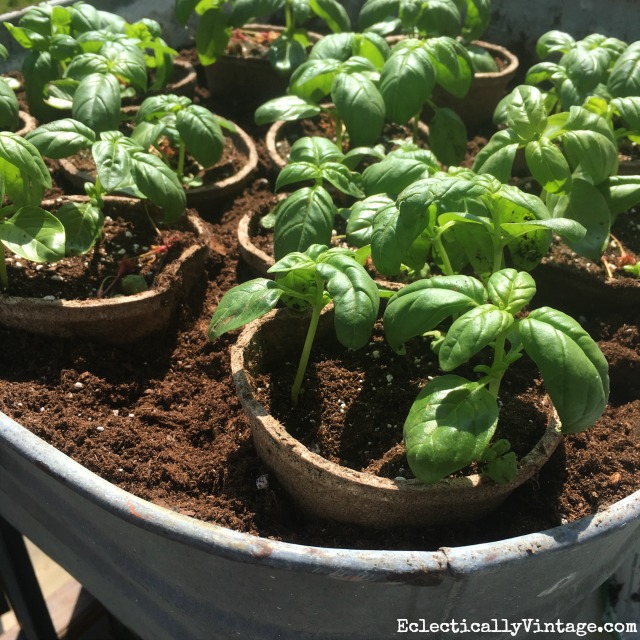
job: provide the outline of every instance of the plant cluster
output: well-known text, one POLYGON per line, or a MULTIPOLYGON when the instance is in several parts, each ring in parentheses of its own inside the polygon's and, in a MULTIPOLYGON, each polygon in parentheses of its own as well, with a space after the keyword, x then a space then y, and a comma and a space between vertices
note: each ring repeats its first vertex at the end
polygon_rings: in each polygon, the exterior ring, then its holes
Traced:
POLYGON ((58 118, 62 109, 70 109, 72 116, 98 132, 117 129, 123 97, 143 93, 149 88, 148 75, 151 70, 156 76, 151 88, 158 89, 165 85, 172 72, 173 58, 178 53, 170 48, 161 37, 161 29, 157 22, 146 18, 131 25, 117 15, 96 9, 90 4, 79 2, 67 7, 42 3, 27 10, 16 25, 5 23, 6 27, 17 42, 29 51, 22 66, 29 110, 39 120, 46 121, 58 118))

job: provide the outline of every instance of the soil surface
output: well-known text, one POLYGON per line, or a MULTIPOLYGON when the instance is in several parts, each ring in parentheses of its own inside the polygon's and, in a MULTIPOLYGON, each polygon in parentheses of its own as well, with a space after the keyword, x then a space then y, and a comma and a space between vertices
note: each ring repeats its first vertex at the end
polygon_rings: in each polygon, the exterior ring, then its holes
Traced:
MULTIPOLYGON (((493 540, 543 530, 596 512, 640 488, 640 339, 638 307, 621 315, 609 304, 579 318, 587 330, 597 339, 611 366, 611 404, 592 430, 567 437, 539 475, 514 493, 496 513, 476 523, 444 529, 375 531, 307 519, 299 513, 255 453, 247 420, 240 407, 230 375, 228 350, 236 335, 225 335, 213 345, 205 335, 211 315, 222 295, 234 284, 254 277, 238 257, 236 225, 245 212, 266 212, 275 202, 263 140, 267 127, 254 126, 251 112, 225 112, 225 104, 210 104, 216 113, 235 120, 258 140, 261 163, 259 176, 238 196, 201 212, 213 228, 212 254, 198 284, 165 333, 125 347, 68 339, 51 339, 0 328, 5 353, 0 365, 3 392, 0 396, 0 409, 92 471, 132 493, 180 513, 256 535, 318 546, 425 550, 493 540)), ((334 427, 301 431, 310 444, 353 465, 393 476, 407 474, 399 445, 405 409, 425 375, 434 375, 430 351, 418 340, 407 357, 392 356, 377 334, 368 348, 353 354, 317 345, 300 411, 310 407, 313 421, 335 419, 334 427), (351 424, 358 416, 365 432, 351 424), (314 402, 327 389, 326 402, 314 402), (323 350, 329 349, 330 359, 322 360, 323 350)), ((513 420, 536 437, 541 425, 537 404, 543 387, 523 369, 504 387, 502 399, 506 425, 513 420)), ((305 418, 289 412, 282 401, 270 393, 264 395, 293 431, 301 429, 305 418)), ((292 366, 288 365, 262 384, 282 393, 287 389, 292 366)), ((201 90, 198 100, 206 103, 208 94, 201 90)), ((513 446, 526 449, 526 440, 513 446)))

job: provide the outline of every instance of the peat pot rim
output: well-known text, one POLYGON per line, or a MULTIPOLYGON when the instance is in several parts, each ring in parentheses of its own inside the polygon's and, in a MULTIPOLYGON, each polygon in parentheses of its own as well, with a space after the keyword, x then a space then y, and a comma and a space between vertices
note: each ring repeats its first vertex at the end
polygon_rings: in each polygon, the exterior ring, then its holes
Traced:
POLYGON ((569 524, 538 532, 494 542, 458 547, 444 547, 436 551, 368 550, 326 548, 276 541, 234 531, 213 523, 207 523, 160 506, 126 492, 93 473, 4 414, 0 411, 0 446, 9 448, 13 454, 29 460, 43 473, 124 522, 186 545, 240 562, 251 562, 263 566, 330 576, 342 580, 366 577, 367 581, 404 583, 414 581, 416 573, 438 569, 453 572, 459 575, 481 571, 509 563, 518 563, 535 554, 548 550, 559 551, 628 526, 640 518, 640 490, 630 495, 600 512, 569 524))
MULTIPOLYGON (((113 342, 130 342, 166 328, 177 302, 190 288, 202 269, 208 252, 209 230, 205 222, 196 214, 187 210, 185 214, 188 228, 197 235, 196 242, 183 250, 180 256, 166 266, 164 284, 133 295, 102 299, 68 300, 23 297, 0 293, 0 324, 40 334, 61 337, 79 337, 92 338, 113 342), (127 330, 118 330, 119 323, 123 323, 127 330)), ((132 207, 144 206, 148 201, 118 196, 104 196, 105 205, 132 207)), ((88 202, 88 196, 61 196, 42 202, 44 208, 58 206, 65 202, 88 202)))
MULTIPOLYGON (((306 120, 311 120, 318 116, 314 116, 310 118, 305 118, 298 120, 278 120, 272 123, 269 128, 265 137, 265 142, 270 161, 273 168, 278 171, 282 169, 287 165, 288 161, 279 151, 277 146, 280 139, 284 133, 284 129, 289 126, 294 126, 299 122, 306 120)), ((429 132, 427 124, 420 120, 418 123, 419 132, 423 140, 428 140, 429 132)))
POLYGON ((19 109, 19 129, 15 132, 17 136, 18 135, 23 137, 27 134, 35 129, 37 125, 35 118, 27 112, 19 109))
POLYGON ((519 61, 516 55, 503 46, 480 40, 474 40, 471 44, 479 46, 485 49, 495 56, 502 58, 506 63, 505 67, 497 72, 478 72, 474 74, 474 78, 481 79, 501 78, 506 77, 511 78, 516 72, 519 65, 519 61))
MULTIPOLYGON (((239 399, 250 420, 254 444, 258 453, 299 507, 309 515, 360 526, 369 526, 379 529, 401 526, 439 526, 477 519, 493 511, 518 487, 535 475, 548 460, 562 439, 555 411, 550 415, 547 429, 531 451, 519 461, 516 477, 509 483, 499 484, 479 474, 444 479, 429 486, 416 479, 399 481, 360 472, 330 461, 310 450, 288 432, 285 426, 267 411, 255 396, 252 376, 261 371, 263 355, 289 357, 291 347, 304 339, 307 324, 286 308, 271 312, 246 326, 231 349, 231 370, 239 399), (288 335, 284 353, 278 351, 280 335, 288 335)), ((323 316, 318 335, 331 331, 333 312, 328 310, 323 316)))

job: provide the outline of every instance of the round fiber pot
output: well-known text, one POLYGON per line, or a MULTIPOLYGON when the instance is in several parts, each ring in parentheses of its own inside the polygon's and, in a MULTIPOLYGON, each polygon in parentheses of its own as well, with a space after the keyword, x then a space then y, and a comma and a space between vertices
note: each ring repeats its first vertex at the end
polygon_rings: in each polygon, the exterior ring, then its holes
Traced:
POLYGON ((18 115, 19 119, 18 129, 15 132, 17 135, 24 136, 28 133, 36 128, 37 124, 35 118, 28 113, 24 111, 20 110, 18 115))
POLYGON ((259 224, 259 216, 249 212, 244 214, 239 223, 237 230, 239 251, 242 258, 249 266, 256 276, 263 277, 270 277, 267 271, 275 262, 273 256, 268 254, 255 244, 253 239, 259 224))
MULTIPOLYGON (((284 309, 272 312, 247 326, 231 349, 231 369, 240 401, 251 422, 253 439, 257 452, 302 510, 311 516, 379 529, 402 526, 434 526, 474 520, 494 510, 518 487, 534 475, 549 458, 561 439, 556 418, 551 417, 546 431, 533 450, 520 461, 516 478, 508 484, 498 484, 479 474, 442 480, 432 485, 426 485, 417 480, 394 480, 360 472, 338 465, 311 451, 289 433, 284 425, 268 413, 255 396, 254 377, 269 368, 291 360, 291 354, 301 352, 309 321, 284 309)), ((332 331, 333 313, 324 313, 317 336, 332 331)))
MULTIPOLYGON (((235 101, 239 109, 252 111, 268 100, 287 94, 288 76, 280 75, 272 66, 268 58, 249 57, 245 58, 240 56, 229 54, 224 54, 217 59, 215 63, 204 67, 207 85, 213 99, 223 99, 227 104, 230 98, 235 101)), ((282 26, 266 24, 247 24, 242 30, 249 32, 271 32, 282 33, 284 29, 282 26)), ((309 32, 308 36, 311 42, 316 42, 321 38, 320 34, 309 32)))
MULTIPOLYGON (((0 324, 32 333, 63 337, 86 338, 115 343, 132 342, 166 328, 178 304, 187 294, 202 273, 208 252, 209 229, 196 213, 187 211, 183 228, 194 233, 197 238, 193 244, 183 249, 178 257, 164 265, 149 289, 138 294, 106 298, 94 298, 78 300, 60 298, 49 299, 0 294, 0 324)), ((105 203, 104 212, 106 216, 146 216, 146 210, 151 208, 148 202, 126 198, 109 196, 104 198, 105 203)), ((87 199, 81 196, 72 196, 42 203, 44 207, 54 209, 67 200, 83 201, 87 199)))

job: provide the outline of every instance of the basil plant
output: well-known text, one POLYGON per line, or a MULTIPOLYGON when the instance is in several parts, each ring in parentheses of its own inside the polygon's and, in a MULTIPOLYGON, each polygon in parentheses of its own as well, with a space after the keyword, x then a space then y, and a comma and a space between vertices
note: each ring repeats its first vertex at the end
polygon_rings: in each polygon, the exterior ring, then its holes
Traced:
POLYGON ((379 293, 376 284, 357 260, 357 256, 353 251, 342 248, 329 248, 323 245, 313 245, 303 252, 292 252, 279 261, 268 270, 275 275, 275 280, 258 278, 233 287, 223 296, 212 317, 208 333, 210 340, 215 340, 227 332, 241 327, 265 315, 281 301, 294 309, 311 311, 309 326, 291 392, 291 403, 297 404, 322 310, 331 302, 335 308, 334 325, 338 341, 347 348, 357 349, 367 345, 377 317, 379 305, 379 293))
POLYGON ((471 42, 480 38, 488 26, 491 18, 491 0, 366 0, 360 9, 358 25, 360 31, 373 31, 382 35, 399 33, 423 39, 431 37, 446 36, 458 39, 465 45, 472 61, 474 72, 495 72, 499 70, 492 56, 482 47, 471 42))
MULTIPOLYGON (((0 130, 6 130, 13 131, 18 128, 19 120, 19 106, 15 91, 19 88, 19 84, 14 78, 8 77, 0 76, 0 130)), ((5 60, 8 58, 8 53, 7 48, 0 44, 0 59, 5 60)))
POLYGON ((438 172, 414 182, 401 191, 396 198, 384 193, 371 195, 352 206, 347 222, 347 241, 358 247, 369 247, 374 265, 382 275, 394 276, 404 269, 416 273, 424 273, 433 261, 443 274, 454 276, 469 266, 484 281, 508 264, 522 270, 532 270, 549 250, 553 232, 570 241, 578 242, 586 232, 578 222, 564 218, 554 218, 540 199, 513 186, 503 184, 490 175, 477 175, 468 169, 452 168, 448 173, 438 172))
POLYGON ((454 39, 445 36, 426 40, 409 39, 401 41, 391 49, 381 36, 374 33, 344 33, 326 36, 314 46, 307 61, 296 70, 289 82, 289 95, 269 101, 257 109, 255 117, 258 125, 280 120, 294 120, 313 117, 325 111, 335 119, 336 143, 341 146, 343 125, 346 130, 351 147, 373 145, 379 140, 385 121, 406 125, 413 119, 414 143, 418 137, 418 122, 427 104, 435 114, 429 122, 429 145, 438 160, 446 164, 455 164, 461 160, 466 149, 466 127, 452 109, 438 107, 431 98, 436 83, 457 97, 463 97, 468 91, 473 75, 471 62, 465 48, 454 39))
POLYGON ((323 21, 332 32, 349 31, 350 21, 346 11, 342 4, 333 0, 175 0, 176 17, 184 26, 195 13, 197 20, 195 42, 200 60, 203 65, 213 64, 226 50, 234 30, 241 30, 246 24, 254 22, 259 18, 284 9, 285 23, 283 32, 269 47, 268 57, 273 67, 281 74, 288 75, 306 59, 306 51, 311 43, 306 30, 302 26, 309 18, 316 17, 323 21))
POLYGON ((46 189, 52 186, 50 174, 37 148, 25 139, 11 132, 0 131, 0 283, 5 290, 9 285, 5 254, 5 250, 9 249, 17 256, 33 262, 56 262, 65 256, 65 230, 61 222, 53 215, 40 206, 46 189))
POLYGON ((160 89, 171 75, 173 65, 172 58, 178 54, 163 41, 159 24, 151 19, 144 19, 134 24, 128 24, 119 15, 98 10, 89 4, 79 2, 66 7, 42 3, 28 9, 16 25, 4 23, 18 44, 29 51, 22 66, 29 110, 38 120, 47 121, 60 117, 60 109, 71 109, 72 116, 98 131, 116 129, 118 125, 122 98, 147 91, 148 86, 148 72, 154 71, 155 81, 152 88, 160 89))
POLYGON ((543 191, 542 196, 553 218, 567 218, 579 222, 588 232, 580 239, 568 239, 567 244, 580 255, 593 259, 600 257, 609 240, 610 228, 617 215, 640 202, 640 179, 636 176, 617 176, 618 154, 614 133, 605 119, 583 107, 574 106, 567 112, 549 114, 543 94, 535 87, 525 85, 515 88, 497 107, 504 115, 506 128, 497 132, 476 157, 473 169, 479 173, 492 175, 506 183, 512 175, 516 153, 523 149, 527 167, 543 191))
POLYGON ((537 308, 523 318, 522 311, 535 295, 536 285, 530 274, 512 269, 503 269, 492 274, 485 284, 469 276, 439 276, 415 282, 403 288, 390 298, 384 314, 384 328, 387 341, 396 352, 403 353, 405 343, 415 337, 424 335, 431 338, 443 374, 430 380, 417 396, 404 423, 404 435, 409 465, 416 477, 426 483, 434 483, 476 462, 482 464, 484 473, 497 482, 510 482, 517 473, 517 462, 507 438, 492 442, 498 423, 500 410, 499 395, 501 383, 510 366, 526 353, 537 366, 559 417, 562 433, 574 433, 588 428, 601 416, 607 403, 609 391, 608 365, 597 345, 579 323, 566 314, 548 307, 537 308), (477 354, 489 350, 489 363, 473 367, 479 378, 473 380, 451 373, 463 365, 471 364, 477 354), (440 328, 446 319, 453 320, 447 328, 440 328))
POLYGON ((320 137, 302 137, 293 144, 287 164, 278 175, 275 190, 302 182, 307 185, 298 188, 278 203, 274 209, 262 219, 263 228, 274 228, 274 256, 277 261, 294 251, 304 251, 314 244, 330 244, 339 210, 334 201, 334 193, 338 193, 357 198, 363 197, 361 175, 348 168, 348 157, 330 140, 320 137))
POLYGON ((27 135, 27 140, 45 156, 54 159, 66 158, 84 149, 90 149, 96 165, 95 183, 85 182, 85 190, 90 199, 85 203, 67 203, 58 209, 57 216, 66 230, 65 255, 80 255, 90 250, 101 235, 104 221, 102 210, 104 196, 110 193, 125 191, 137 197, 146 198, 162 210, 164 223, 175 222, 180 218, 186 206, 185 193, 175 173, 160 159, 118 131, 103 132, 98 136, 87 126, 72 119, 63 119, 38 127, 27 135))
POLYGON ((136 114, 136 125, 130 137, 145 149, 153 148, 163 160, 176 174, 178 179, 186 186, 201 186, 202 180, 195 175, 186 173, 185 161, 188 155, 199 165, 199 169, 211 167, 221 159, 224 148, 224 137, 221 126, 232 132, 236 131, 235 125, 229 121, 217 116, 206 108, 195 104, 187 97, 170 94, 165 94, 145 98, 136 114))

